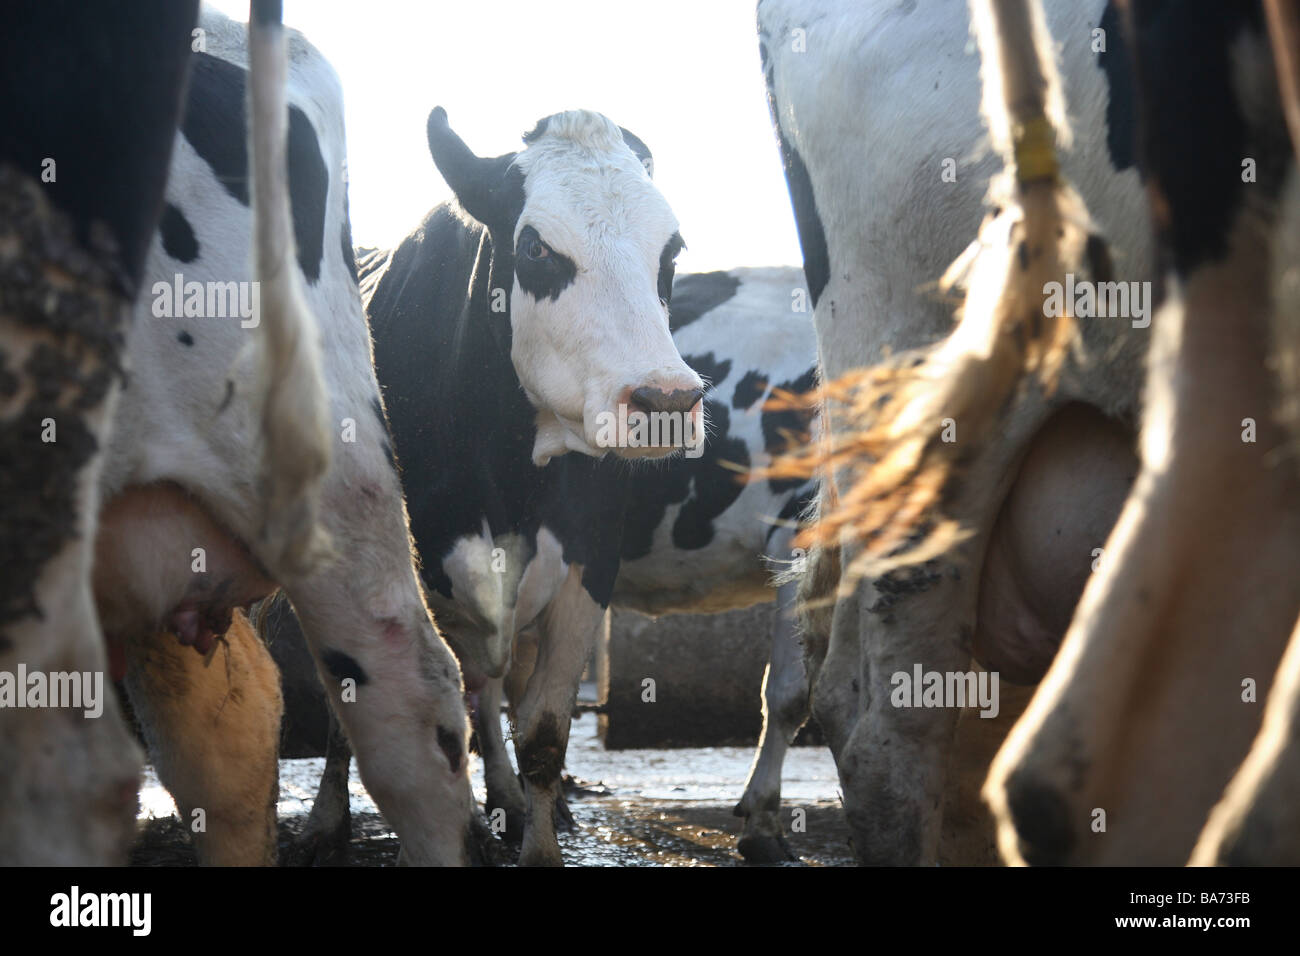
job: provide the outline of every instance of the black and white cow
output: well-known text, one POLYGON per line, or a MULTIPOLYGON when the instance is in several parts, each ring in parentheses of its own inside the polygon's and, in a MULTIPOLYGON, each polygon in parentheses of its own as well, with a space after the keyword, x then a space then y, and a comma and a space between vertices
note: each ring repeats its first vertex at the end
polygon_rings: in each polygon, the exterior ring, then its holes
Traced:
MULTIPOLYGON (((197 3, 150 0, 123 11, 62 0, 7 9, 0 43, 0 256, 0 653, 0 670, 13 680, 20 665, 36 672, 104 673, 106 657, 90 587, 90 566, 99 497, 96 486, 114 402, 121 385, 126 319, 141 282, 149 240, 161 212, 162 188, 178 117, 197 3)), ((0 710, 0 858, 4 865, 99 865, 122 861, 132 834, 139 750, 129 738, 110 690, 96 719, 83 719, 81 712, 41 708, 0 710)))
MULTIPOLYGON (((159 772, 186 817, 196 806, 206 810, 206 830, 197 847, 207 862, 273 862, 276 762, 242 760, 239 741, 278 738, 279 706, 254 706, 230 688, 276 686, 271 660, 242 622, 230 632, 231 611, 281 585, 293 602, 324 682, 355 748, 366 785, 399 836, 407 863, 462 863, 471 802, 466 763, 468 730, 457 663, 435 630, 413 565, 401 486, 393 462, 355 269, 347 207, 342 96, 337 77, 322 56, 291 30, 288 37, 287 112, 281 101, 281 158, 292 203, 273 251, 317 319, 323 366, 319 433, 331 460, 319 492, 321 516, 333 553, 308 566, 268 550, 258 455, 274 442, 291 449, 290 438, 258 427, 265 410, 253 385, 259 352, 250 339, 258 324, 256 286, 249 286, 251 207, 263 177, 250 178, 244 137, 249 51, 243 26, 205 9, 160 220, 128 344, 133 373, 118 406, 100 485, 104 500, 95 574, 96 594, 108 636, 125 644, 126 681, 159 772), (216 655, 211 667, 167 633, 216 655), (224 632, 230 647, 209 646, 224 632)), ((296 504, 289 500, 277 515, 292 516, 296 504)), ((314 333, 294 345, 316 347, 314 333)))
MULTIPOLYGON (((944 805, 960 710, 956 708, 898 706, 895 677, 915 670, 963 675, 977 662, 1002 674, 1001 716, 962 723, 994 726, 1004 734, 1028 694, 1005 685, 1035 683, 1050 662, 1136 468, 1131 440, 1150 312, 1086 321, 1054 394, 1031 393, 1008 405, 994 436, 962 446, 962 482, 944 502, 946 514, 969 535, 929 560, 867 578, 835 605, 827 630, 808 642, 814 713, 835 754, 857 854, 864 863, 930 863, 940 857, 941 821, 960 815, 944 805)), ((921 365, 952 324, 950 304, 930 291, 977 229, 993 168, 980 115, 978 64, 965 3, 866 5, 847 0, 759 0, 758 21, 768 89, 802 244, 826 379, 916 349, 889 366, 921 365)), ((1063 165, 1109 242, 1114 272, 1099 254, 1092 260, 1089 281, 1148 279, 1151 241, 1135 212, 1143 200, 1134 161, 1131 80, 1117 13, 1103 1, 1046 3, 1047 27, 1056 43, 1075 137, 1063 165)), ((862 549, 853 545, 811 556, 810 589, 834 594, 839 566, 853 565, 862 549)), ((981 858, 992 858, 989 817, 977 806, 964 818, 983 827, 981 858)), ((848 429, 834 404, 825 412, 832 443, 848 429)), ((977 791, 988 757, 972 765, 977 791)), ((833 501, 841 476, 829 476, 833 501)), ((960 446, 963 423, 953 422, 960 446)))
POLYGON ((395 448, 401 459, 411 525, 431 605, 447 634, 477 631, 482 640, 456 642, 470 689, 487 677, 504 674, 517 630, 535 620, 541 636, 537 670, 517 708, 520 761, 530 808, 520 861, 526 864, 560 864, 552 817, 578 681, 614 588, 632 466, 602 459, 608 450, 620 459, 660 457, 674 452, 671 435, 636 447, 607 432, 610 422, 636 411, 677 420, 676 449, 699 427, 703 381, 680 357, 671 337, 667 307, 681 235, 671 209, 650 178, 651 156, 640 141, 598 113, 575 111, 549 116, 525 136, 524 150, 494 158, 478 158, 450 128, 444 110, 436 108, 427 127, 430 153, 458 200, 435 207, 397 248, 361 262, 362 286, 395 448))
MULTIPOLYGON (((804 482, 754 484, 748 490, 747 509, 729 509, 746 489, 720 461, 749 464, 751 447, 764 454, 787 439, 761 406, 773 386, 806 391, 814 379, 811 339, 790 312, 803 293, 787 273, 714 274, 685 278, 673 306, 673 258, 682 245, 675 222, 649 179, 650 155, 641 143, 595 113, 550 116, 526 136, 522 153, 491 160, 474 158, 436 109, 429 121, 430 148, 460 203, 438 207, 397 250, 364 256, 361 266, 375 349, 431 604, 458 654, 471 691, 485 690, 478 725, 488 770, 491 806, 501 806, 522 830, 521 863, 559 863, 552 816, 576 686, 597 629, 611 599, 658 612, 695 606, 735 606, 769 597, 761 555, 776 527, 758 515, 794 520, 810 493, 804 482), (641 380, 663 393, 662 409, 696 414, 702 379, 713 384, 704 406, 714 432, 700 453, 637 468, 603 454, 593 418, 629 401, 648 403, 641 380), (535 669, 515 703, 522 796, 499 738, 499 690, 517 635, 531 625, 539 635, 535 669), (770 310, 775 289, 778 313, 763 329, 742 330, 755 311, 770 310)), ((764 810, 779 804, 779 756, 763 764, 764 810)), ((802 706, 791 730, 773 735, 772 751, 803 723, 802 706)))
MULTIPOLYGON (((798 520, 815 494, 815 483, 805 479, 746 479, 745 469, 764 467, 793 444, 805 441, 814 424, 807 414, 766 408, 773 391, 800 394, 816 384, 815 343, 802 276, 798 268, 776 267, 681 275, 673 283, 669 322, 677 350, 707 384, 703 400, 710 433, 700 456, 681 455, 631 470, 614 460, 598 463, 620 479, 593 485, 594 493, 622 497, 602 502, 591 497, 568 507, 618 511, 623 524, 613 530, 618 560, 610 604, 649 614, 722 611, 773 599, 773 572, 800 568, 799 554, 790 547, 798 520)), ((505 810, 507 839, 520 840, 528 808, 502 737, 499 716, 504 686, 520 701, 534 669, 536 598, 527 586, 538 579, 561 580, 567 568, 555 534, 544 520, 535 535, 541 545, 527 563, 524 585, 509 576, 502 536, 468 532, 443 545, 443 554, 421 551, 425 580, 450 589, 433 593, 440 629, 464 661, 485 773, 488 811, 505 810), (490 674, 483 663, 487 645, 504 634, 513 646, 509 674, 490 674)), ((770 668, 763 685, 764 734, 738 813, 747 819, 739 848, 749 859, 767 861, 788 858, 778 818, 781 768, 787 747, 806 719, 808 688, 792 613, 797 579, 788 573, 775 594, 784 611, 774 619, 770 668)), ((346 745, 334 738, 308 832, 326 844, 306 847, 318 854, 347 838, 346 745)), ((440 482, 457 486, 444 475, 452 465, 423 454, 403 454, 402 475, 412 497, 440 482)), ((292 620, 276 614, 264 626, 273 637, 292 639, 292 620)), ((393 381, 387 391, 390 409, 403 382, 393 381)), ((473 463, 465 462, 462 481, 472 477, 473 463)), ((374 259, 363 254, 363 271, 374 259)))
MULTIPOLYGON (((773 599, 773 572, 799 570, 803 564, 791 544, 799 519, 815 495, 815 482, 803 479, 748 479, 743 469, 767 467, 777 455, 808 439, 812 422, 806 414, 765 408, 774 390, 801 395, 816 385, 815 342, 801 273, 792 268, 747 268, 677 277, 669 312, 674 341, 686 361, 708 383, 703 399, 711 431, 702 455, 674 457, 653 468, 638 469, 630 477, 613 605, 651 615, 720 612, 773 599)), ((747 820, 739 849, 750 860, 769 861, 788 858, 778 818, 781 768, 786 750, 807 717, 807 683, 793 617, 797 576, 786 573, 775 594, 782 610, 774 619, 770 663, 763 687, 764 730, 755 764, 736 812, 747 820)), ((485 765, 488 809, 505 809, 508 835, 518 834, 525 817, 525 802, 500 735, 501 680, 488 679, 480 694, 475 725, 485 765)), ((521 662, 518 643, 507 686, 517 700, 531 671, 530 646, 521 662)), ((454 648, 477 636, 446 629, 454 648)))

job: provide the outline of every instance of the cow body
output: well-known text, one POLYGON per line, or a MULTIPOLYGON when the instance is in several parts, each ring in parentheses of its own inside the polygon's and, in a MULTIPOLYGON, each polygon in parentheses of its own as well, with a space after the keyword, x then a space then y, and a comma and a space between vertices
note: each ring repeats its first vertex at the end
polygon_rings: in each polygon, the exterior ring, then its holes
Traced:
MULTIPOLYGON (((470 800, 464 754, 467 734, 456 662, 434 629, 412 565, 399 479, 394 471, 355 273, 347 214, 342 94, 327 61, 296 34, 289 41, 287 166, 294 242, 281 238, 302 297, 318 318, 332 460, 320 492, 324 525, 333 543, 333 558, 304 567, 268 547, 268 528, 292 513, 293 505, 264 520, 262 458, 276 434, 260 427, 270 407, 255 387, 260 351, 251 345, 258 320, 232 304, 249 301, 251 216, 247 156, 241 149, 248 56, 243 26, 207 10, 201 20, 207 49, 196 52, 187 108, 178 133, 160 228, 155 236, 128 346, 133 372, 118 408, 101 482, 110 533, 100 538, 97 580, 111 635, 128 645, 128 675, 164 660, 143 636, 169 631, 202 648, 229 627, 231 611, 281 584, 293 600, 321 675, 358 752, 362 775, 402 840, 404 860, 448 864, 462 861, 470 800)), ((172 792, 189 793, 206 773, 236 777, 253 772, 229 750, 176 741, 159 732, 150 738, 175 742, 158 766, 172 792)), ((206 859, 274 859, 274 845, 241 855, 212 849, 246 839, 247 827, 216 833, 208 823, 206 859)), ((152 697, 168 692, 166 680, 138 677, 127 683, 133 692, 152 697)), ((245 788, 225 788, 231 805, 268 784, 263 778, 245 788)), ((234 652, 220 647, 206 677, 223 683, 221 655, 234 652)), ((169 715, 161 700, 141 701, 136 711, 169 715)), ((274 785, 275 765, 259 760, 257 773, 274 785)), ((249 713, 249 721, 279 724, 276 713, 249 713)), ((274 813, 261 798, 258 812, 274 813)))
MULTIPOLYGON (((1008 404, 995 435, 964 447, 962 482, 944 506, 967 536, 928 561, 866 578, 836 604, 829 621, 813 619, 809 667, 815 676, 814 711, 835 752, 858 856, 865 862, 920 863, 938 859, 947 774, 959 710, 900 707, 891 701, 895 675, 920 664, 927 672, 964 673, 976 662, 1000 671, 1004 682, 1033 683, 1051 659, 1100 542, 1121 504, 1134 468, 1129 429, 1136 409, 1146 333, 1122 317, 1087 322, 1053 395, 1031 392, 1008 404)), ((978 73, 965 5, 870 7, 832 0, 761 0, 759 26, 771 101, 816 310, 820 358, 828 379, 887 358, 893 369, 926 362, 951 323, 950 306, 935 293, 935 284, 976 228, 994 163, 980 154, 985 135, 979 118, 978 73)), ((1048 4, 1048 26, 1061 47, 1062 75, 1077 139, 1065 156, 1064 167, 1111 244, 1114 279, 1141 279, 1147 276, 1149 241, 1130 212, 1142 200, 1123 112, 1131 102, 1119 31, 1107 30, 1107 54, 1092 53, 1093 29, 1118 22, 1101 2, 1048 4)), ((860 548, 814 555, 810 586, 833 590, 840 567, 856 562, 860 548)), ((826 412, 832 439, 849 428, 834 403, 826 412)), ((1008 699, 996 722, 1004 733, 1018 710, 1008 699)))
POLYGON ((808 442, 816 428, 808 413, 767 408, 770 399, 805 394, 818 383, 815 336, 803 314, 811 307, 801 277, 789 269, 743 269, 683 277, 674 290, 674 340, 686 359, 710 383, 705 399, 711 431, 703 457, 670 460, 666 468, 635 474, 624 531, 622 561, 613 599, 615 605, 648 614, 721 612, 772 599, 775 577, 778 610, 773 619, 769 662, 762 686, 763 727, 755 760, 735 812, 745 820, 737 848, 751 862, 771 862, 791 858, 779 817, 781 773, 785 752, 808 717, 808 680, 795 616, 796 590, 807 559, 791 545, 797 526, 815 498, 815 482, 788 478, 751 478, 740 485, 733 467, 763 469, 777 456, 808 442), (737 286, 724 300, 731 281, 737 286))
POLYGON ((765 408, 775 389, 794 394, 809 392, 816 383, 815 344, 807 317, 811 310, 799 272, 786 268, 752 268, 683 276, 675 284, 670 314, 675 345, 708 385, 705 397, 709 436, 701 457, 673 459, 663 465, 633 472, 619 570, 613 596, 614 604, 649 615, 729 609, 770 600, 770 576, 754 556, 768 554, 779 560, 789 560, 788 546, 771 550, 772 540, 795 524, 810 500, 812 483, 795 479, 745 480, 745 474, 720 463, 746 468, 765 466, 773 456, 808 440, 809 416, 765 408))
POLYGON ((1300 531, 1294 448, 1294 409, 1296 352, 1294 281, 1297 174, 1260 5, 1134 3, 1130 5, 1151 219, 1166 270, 1167 298, 1156 316, 1142 421, 1142 470, 1106 547, 1107 564, 1090 580, 1049 678, 994 763, 986 790, 997 817, 1003 854, 1013 862, 1169 865, 1295 863, 1294 805, 1297 656, 1293 637, 1300 596, 1296 576, 1300 531), (1243 175, 1243 157, 1254 164, 1255 178, 1243 175))
MULTIPOLYGON (((117 10, 88 10, 77 4, 53 2, 11 11, 0 45, 4 136, 0 152, 0 457, 4 460, 0 498, 0 670, 12 675, 21 664, 31 671, 104 673, 106 657, 89 581, 99 498, 97 487, 114 404, 120 391, 126 320, 141 279, 146 250, 160 211, 162 185, 180 108, 195 3, 148 3, 126 18, 117 10)), ((41 708, 0 712, 0 861, 7 865, 101 865, 122 860, 131 837, 140 757, 110 692, 98 717, 85 720, 81 712, 41 708)))

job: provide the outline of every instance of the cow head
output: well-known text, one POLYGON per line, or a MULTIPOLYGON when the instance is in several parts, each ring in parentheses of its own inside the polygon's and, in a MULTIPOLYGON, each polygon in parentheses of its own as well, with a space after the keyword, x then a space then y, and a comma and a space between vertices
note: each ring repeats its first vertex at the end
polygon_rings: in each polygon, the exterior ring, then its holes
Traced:
POLYGON ((538 411, 533 460, 540 465, 569 450, 599 457, 610 450, 623 457, 659 457, 702 438, 702 380, 682 359, 673 342, 667 316, 676 256, 683 245, 675 215, 651 179, 652 159, 643 142, 600 114, 574 110, 545 118, 524 137, 524 150, 494 158, 478 158, 449 127, 441 107, 430 113, 427 130, 432 158, 464 209, 490 231, 498 261, 512 266, 509 280, 494 265, 493 286, 508 283, 512 362, 528 399, 538 411), (636 420, 636 412, 665 426, 637 434, 617 423, 636 420))

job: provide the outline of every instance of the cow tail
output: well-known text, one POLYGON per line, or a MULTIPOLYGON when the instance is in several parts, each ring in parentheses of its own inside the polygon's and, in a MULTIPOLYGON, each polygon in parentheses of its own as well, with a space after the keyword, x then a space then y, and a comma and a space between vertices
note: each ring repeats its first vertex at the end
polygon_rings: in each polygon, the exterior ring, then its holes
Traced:
POLYGON ((258 394, 261 398, 260 498, 264 507, 258 551, 271 572, 282 581, 308 573, 331 554, 328 535, 320 525, 321 488, 330 463, 329 399, 324 381, 318 326, 305 299, 297 266, 287 173, 287 50, 279 0, 252 0, 249 25, 250 169, 253 205, 255 277, 259 285, 259 313, 252 331, 258 336, 258 394))
POLYGON ((895 354, 874 368, 857 371, 823 389, 826 400, 844 405, 850 426, 827 451, 821 464, 841 478, 839 500, 804 537, 804 544, 853 542, 862 545, 860 555, 846 571, 847 581, 924 561, 947 551, 969 532, 944 512, 965 451, 988 440, 1010 403, 1024 397, 1023 386, 1033 379, 1046 394, 1053 393, 1077 332, 1071 314, 1046 315, 1044 284, 1062 281, 1067 271, 1089 276, 1099 245, 1083 202, 1060 174, 1056 146, 1069 140, 1060 81, 1039 0, 970 0, 982 60, 983 108, 993 145, 1004 157, 1005 171, 990 190, 993 206, 974 241, 944 275, 943 288, 965 291, 958 324, 948 338, 932 346, 895 354), (945 438, 945 429, 961 429, 961 442, 945 438))

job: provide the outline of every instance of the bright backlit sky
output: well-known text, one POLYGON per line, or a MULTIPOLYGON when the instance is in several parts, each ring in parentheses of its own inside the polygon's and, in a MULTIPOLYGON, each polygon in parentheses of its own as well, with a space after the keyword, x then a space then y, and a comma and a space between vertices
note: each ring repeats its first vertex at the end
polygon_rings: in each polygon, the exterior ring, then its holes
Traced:
MULTIPOLYGON (((655 180, 678 216, 688 247, 678 261, 682 271, 702 271, 739 265, 799 264, 801 260, 787 193, 767 108, 757 48, 754 0, 660 0, 652 4, 630 0, 284 0, 285 23, 301 31, 328 58, 341 78, 346 104, 351 214, 356 245, 391 246, 401 239, 432 205, 450 196, 429 155, 424 130, 432 106, 444 105, 452 126, 478 155, 496 155, 522 147, 518 137, 541 117, 568 108, 600 110, 647 142, 655 157, 655 180)), ((236 19, 247 20, 247 0, 217 0, 215 5, 236 19)))

